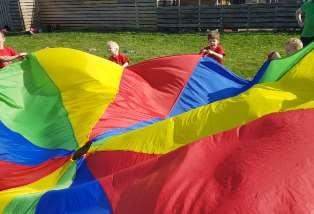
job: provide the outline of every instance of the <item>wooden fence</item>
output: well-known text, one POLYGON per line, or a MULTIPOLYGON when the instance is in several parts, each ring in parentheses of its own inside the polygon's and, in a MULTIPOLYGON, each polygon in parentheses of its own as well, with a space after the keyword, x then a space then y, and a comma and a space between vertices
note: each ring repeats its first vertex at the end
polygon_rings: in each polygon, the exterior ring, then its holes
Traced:
POLYGON ((55 25, 60 27, 74 29, 72 28, 105 29, 113 30, 118 29, 156 29, 157 24, 156 5, 156 1, 146 0, 53 0, 55 1, 47 0, 39 0, 39 14, 41 25, 55 25))
POLYGON ((0 27, 7 26, 8 26, 14 30, 20 30, 24 28, 24 25, 20 9, 19 0, 0 0, 0 27))
POLYGON ((295 12, 299 5, 295 3, 278 4, 246 4, 222 6, 206 6, 202 5, 196 6, 177 6, 159 7, 157 12, 158 16, 158 20, 157 24, 158 28, 167 30, 192 29, 240 29, 295 29, 299 28, 295 18, 295 12))
POLYGON ((99 29, 112 30, 129 29, 152 30, 176 30, 215 29, 237 29, 241 28, 246 29, 294 29, 299 28, 295 19, 295 11, 299 6, 298 2, 292 3, 260 4, 248 4, 217 6, 211 5, 186 5, 158 7, 155 0, 0 0, 0 26, 7 25, 16 30, 29 29, 30 25, 37 20, 42 27, 49 26, 55 26, 64 29, 99 29))

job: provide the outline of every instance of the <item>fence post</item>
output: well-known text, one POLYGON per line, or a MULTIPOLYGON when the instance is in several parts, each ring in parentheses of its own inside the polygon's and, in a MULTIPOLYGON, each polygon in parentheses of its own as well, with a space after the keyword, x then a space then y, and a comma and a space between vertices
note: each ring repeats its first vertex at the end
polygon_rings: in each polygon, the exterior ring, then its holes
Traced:
POLYGON ((41 26, 40 13, 39 2, 40 1, 36 0, 34 2, 34 14, 32 22, 38 27, 41 26))
POLYGON ((198 0, 198 30, 201 31, 201 17, 200 19, 201 13, 201 0, 198 0))
POLYGON ((181 0, 178 0, 178 6, 177 4, 178 10, 178 24, 180 31, 182 27, 182 23, 181 10, 181 0))
POLYGON ((279 26, 278 23, 279 25, 278 20, 278 3, 275 3, 275 9, 274 13, 275 17, 275 25, 274 25, 276 30, 280 29, 277 27, 279 26))
POLYGON ((135 12, 135 19, 136 27, 138 30, 140 25, 139 22, 139 14, 138 9, 137 0, 134 0, 135 12))
POLYGON ((246 26, 247 30, 246 28, 247 32, 250 28, 251 23, 250 25, 251 22, 251 7, 249 5, 245 5, 247 6, 247 21, 246 26))
POLYGON ((223 14, 222 10, 223 10, 222 6, 217 6, 219 10, 219 25, 220 31, 223 31, 223 14))

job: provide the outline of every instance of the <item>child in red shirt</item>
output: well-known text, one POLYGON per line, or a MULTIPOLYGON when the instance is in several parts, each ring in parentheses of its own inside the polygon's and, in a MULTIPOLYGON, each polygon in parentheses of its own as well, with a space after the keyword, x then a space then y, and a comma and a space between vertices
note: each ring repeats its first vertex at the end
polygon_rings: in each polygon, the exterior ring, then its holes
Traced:
POLYGON ((220 40, 220 33, 217 31, 211 31, 208 35, 208 46, 203 48, 200 50, 200 54, 202 54, 202 56, 206 56, 212 58, 221 64, 223 64, 223 59, 225 55, 224 48, 219 44, 220 40))
POLYGON ((6 66, 12 62, 14 60, 20 58, 24 58, 22 57, 26 56, 26 53, 22 53, 18 54, 13 48, 5 47, 4 44, 5 40, 5 36, 3 31, 0 31, 0 69, 4 68, 6 66))
POLYGON ((114 62, 123 66, 123 67, 127 67, 129 64, 129 60, 127 56, 122 54, 119 54, 119 46, 116 42, 112 41, 109 41, 107 44, 108 50, 110 54, 109 58, 108 59, 114 62))

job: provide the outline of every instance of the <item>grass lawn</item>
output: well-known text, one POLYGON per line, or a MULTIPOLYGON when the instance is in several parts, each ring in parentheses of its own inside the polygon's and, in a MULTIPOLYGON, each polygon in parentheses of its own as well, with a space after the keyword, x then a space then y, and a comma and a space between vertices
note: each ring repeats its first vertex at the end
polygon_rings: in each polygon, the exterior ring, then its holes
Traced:
MULTIPOLYGON (((47 47, 64 47, 77 49, 103 57, 107 55, 105 44, 109 40, 113 40, 119 43, 121 52, 126 53, 130 58, 132 63, 136 63, 143 60, 160 56, 187 53, 198 53, 199 49, 206 45, 207 39, 206 33, 178 33, 178 34, 131 32, 120 32, 108 33, 102 32, 98 33, 94 32, 62 32, 58 33, 43 33, 32 36, 27 35, 7 36, 7 44, 13 47, 19 51, 28 52, 32 52, 47 47)), ((298 33, 226 33, 222 34, 221 42, 226 51, 225 66, 236 73, 246 77, 252 77, 261 65, 270 51, 277 50, 283 55, 283 44, 289 37, 298 37, 298 33)))

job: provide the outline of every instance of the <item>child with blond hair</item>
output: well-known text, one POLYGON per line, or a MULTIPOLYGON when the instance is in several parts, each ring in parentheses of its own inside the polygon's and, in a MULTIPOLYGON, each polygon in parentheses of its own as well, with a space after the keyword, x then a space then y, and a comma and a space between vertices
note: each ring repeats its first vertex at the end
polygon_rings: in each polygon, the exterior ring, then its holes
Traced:
POLYGON ((301 40, 297 38, 290 38, 284 45, 284 47, 285 51, 288 56, 293 54, 299 50, 303 48, 303 44, 301 40))
MULTIPOLYGON (((301 40, 297 38, 291 38, 286 42, 284 44, 284 49, 287 56, 289 56, 293 54, 299 50, 303 48, 303 44, 301 40)), ((268 56, 268 59, 271 60, 281 58, 280 54, 278 52, 274 51, 275 52, 271 52, 268 56)))
POLYGON ((113 41, 108 41, 107 44, 108 51, 110 55, 108 59, 111 61, 112 61, 123 66, 123 67, 127 67, 129 64, 129 60, 127 56, 119 53, 119 45, 117 43, 113 41))

